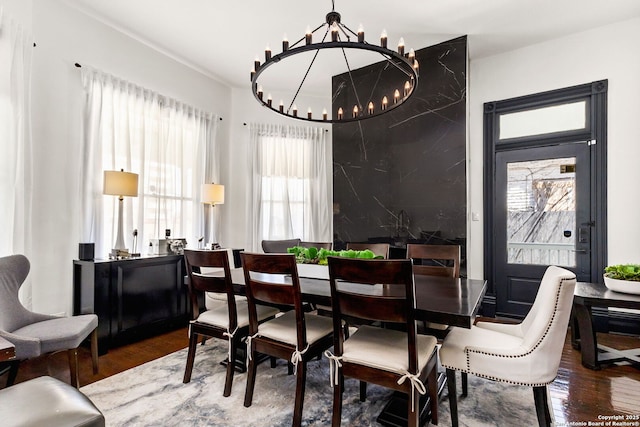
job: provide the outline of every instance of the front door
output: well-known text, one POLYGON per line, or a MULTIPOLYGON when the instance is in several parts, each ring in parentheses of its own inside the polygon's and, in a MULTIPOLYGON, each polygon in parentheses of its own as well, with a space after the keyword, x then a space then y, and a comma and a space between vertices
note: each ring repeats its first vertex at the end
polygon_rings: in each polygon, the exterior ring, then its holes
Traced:
POLYGON ((540 280, 548 265, 557 265, 575 272, 579 281, 589 281, 591 268, 589 252, 592 222, 590 216, 590 149, 587 141, 553 146, 504 151, 496 154, 496 208, 495 223, 497 312, 518 316, 525 316, 535 298, 540 280))

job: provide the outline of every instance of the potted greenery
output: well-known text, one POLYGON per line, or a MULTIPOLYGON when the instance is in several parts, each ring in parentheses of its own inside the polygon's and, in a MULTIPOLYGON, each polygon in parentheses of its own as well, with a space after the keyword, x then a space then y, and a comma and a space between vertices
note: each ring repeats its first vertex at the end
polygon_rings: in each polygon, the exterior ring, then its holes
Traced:
POLYGON ((287 252, 295 255, 298 269, 298 274, 302 277, 307 277, 323 279, 328 279, 327 258, 330 256, 336 256, 354 258, 371 259, 382 258, 381 256, 377 256, 371 251, 367 249, 362 251, 352 250, 347 250, 335 251, 322 248, 318 249, 314 247, 304 248, 306 247, 295 246, 297 247, 288 248, 287 252))
POLYGON ((620 264, 605 267, 604 278, 605 285, 611 290, 621 292, 635 294, 640 294, 640 264, 620 264))

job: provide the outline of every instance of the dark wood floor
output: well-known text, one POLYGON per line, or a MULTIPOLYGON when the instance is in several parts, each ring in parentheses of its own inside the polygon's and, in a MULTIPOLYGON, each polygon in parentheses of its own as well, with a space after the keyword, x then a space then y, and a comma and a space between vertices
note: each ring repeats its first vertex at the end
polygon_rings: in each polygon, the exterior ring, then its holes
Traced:
MULTIPOLYGON (((557 425, 568 425, 579 422, 599 421, 599 416, 616 415, 640 415, 640 369, 632 366, 611 366, 598 371, 586 369, 580 364, 580 353, 572 348, 567 337, 564 347, 558 377, 549 387, 555 417, 557 425)), ((83 348, 80 354, 80 381, 82 386, 104 378, 186 347, 188 343, 186 328, 164 334, 129 345, 111 349, 107 354, 100 357, 100 372, 96 375, 92 375, 89 350, 83 348)), ((69 382, 68 363, 65 352, 24 362, 20 366, 17 382, 21 382, 37 376, 50 375, 69 382)), ((618 348, 640 348, 640 338, 615 335, 599 334, 598 339, 600 343, 618 348)), ((0 377, 0 384, 4 385, 6 378, 0 377)))

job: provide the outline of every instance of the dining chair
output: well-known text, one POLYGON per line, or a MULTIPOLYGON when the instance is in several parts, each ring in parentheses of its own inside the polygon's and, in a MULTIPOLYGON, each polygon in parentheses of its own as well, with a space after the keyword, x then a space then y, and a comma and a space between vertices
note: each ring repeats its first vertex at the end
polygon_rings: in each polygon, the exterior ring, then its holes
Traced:
POLYGON ((366 400, 366 389, 363 385, 370 382, 404 393, 408 396, 407 403, 408 426, 419 426, 420 413, 419 400, 428 390, 432 424, 438 423, 437 379, 437 341, 435 337, 417 334, 414 310, 415 298, 411 260, 370 260, 328 257, 333 314, 334 337, 333 354, 327 350, 325 354, 330 360, 331 383, 334 391, 332 425, 336 427, 341 425, 342 401, 345 376, 361 380, 360 401, 366 400), (398 324, 400 330, 363 325, 346 338, 341 323, 344 317, 359 318, 369 321, 379 321, 385 324, 398 324))
POLYGON ((511 324, 488 322, 479 322, 470 329, 454 328, 445 338, 440 350, 441 363, 446 370, 452 425, 458 426, 458 416, 455 372, 460 371, 462 375, 462 396, 467 394, 467 375, 471 374, 491 380, 533 387, 534 399, 539 426, 551 426, 551 418, 547 396, 547 385, 553 381, 557 375, 572 307, 576 277, 574 273, 556 266, 549 266, 546 270, 536 297, 530 311, 521 323, 511 324))
POLYGON ((306 313, 303 308, 300 283, 294 254, 263 254, 241 253, 249 311, 249 335, 247 339, 247 348, 249 359, 247 382, 244 404, 245 408, 251 406, 255 384, 257 367, 256 358, 258 353, 285 359, 293 365, 296 378, 295 403, 292 426, 301 426, 306 380, 307 362, 315 358, 333 344, 333 323, 331 318, 306 313), (287 307, 291 309, 275 319, 258 323, 256 306, 261 303, 287 307))
POLYGON ((300 246, 301 239, 297 238, 298 239, 274 240, 262 240, 261 245, 264 253, 287 253, 287 249, 291 247, 300 246))
POLYGON ((390 245, 387 243, 365 243, 349 242, 345 245, 347 250, 359 250, 359 251, 368 249, 372 251, 376 256, 382 256, 384 260, 389 258, 389 251, 390 245))
MULTIPOLYGON (((460 273, 461 249, 460 245, 440 245, 418 244, 407 244, 407 253, 406 257, 414 261, 413 268, 414 274, 422 275, 460 278, 460 273)), ((444 338, 450 329, 449 325, 424 321, 423 324, 425 333, 434 335, 439 338, 444 338)))
POLYGON ((318 249, 324 249, 331 250, 333 246, 333 242, 313 242, 301 241, 299 245, 297 246, 306 247, 304 248, 314 247, 318 249))
MULTIPOLYGON (((193 368, 197 344, 200 338, 216 338, 228 341, 228 353, 226 363, 226 377, 223 396, 227 397, 231 394, 234 374, 237 365, 236 356, 237 351, 242 345, 241 340, 246 337, 249 329, 249 318, 247 301, 235 299, 231 277, 228 253, 226 250, 185 250, 184 255, 188 279, 188 291, 191 304, 192 318, 189 324, 189 345, 183 383, 190 382, 193 368), (226 296, 226 304, 215 305, 212 309, 200 311, 200 301, 206 293, 218 294, 226 296)), ((276 308, 265 306, 256 306, 256 316, 258 321, 272 318, 280 311, 276 308)), ((244 358, 242 358, 239 369, 244 371, 244 358)))
POLYGON ((12 385, 15 381, 20 361, 63 350, 67 350, 70 372, 70 384, 79 389, 78 362, 78 348, 85 339, 90 338, 93 373, 98 374, 98 337, 97 333, 98 317, 94 314, 89 314, 67 317, 63 317, 32 312, 24 307, 19 299, 19 290, 30 272, 30 261, 23 255, 13 255, 0 258, 0 335, 15 346, 16 359, 6 363, 10 365, 7 381, 7 385, 12 385))

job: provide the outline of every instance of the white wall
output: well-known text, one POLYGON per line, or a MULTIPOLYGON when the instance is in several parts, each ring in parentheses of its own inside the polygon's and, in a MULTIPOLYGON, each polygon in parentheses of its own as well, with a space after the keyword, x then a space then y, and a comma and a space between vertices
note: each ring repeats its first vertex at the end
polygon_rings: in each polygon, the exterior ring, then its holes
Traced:
MULTIPOLYGON (((468 149, 469 213, 479 213, 482 220, 483 197, 483 103, 546 91, 605 79, 609 80, 608 107, 608 263, 640 262, 640 225, 637 220, 640 209, 637 186, 640 181, 640 169, 637 164, 640 157, 640 119, 640 56, 637 52, 640 35, 640 17, 630 20, 494 56, 470 61, 470 140, 468 149)), ((483 222, 469 221, 468 277, 483 277, 483 222)))
POLYGON ((83 91, 81 85, 80 70, 74 66, 76 62, 102 70, 223 117, 218 135, 219 141, 224 145, 229 144, 229 130, 226 124, 230 122, 231 89, 215 80, 191 69, 68 6, 59 0, 33 0, 33 27, 35 43, 33 67, 32 114, 35 170, 33 195, 35 218, 33 230, 36 248, 32 256, 33 310, 51 313, 72 312, 72 260, 77 258, 80 235, 79 211, 76 207, 80 185, 75 171, 80 158, 83 91))
MULTIPOLYGON (((228 124, 230 128, 230 143, 227 151, 223 153, 222 170, 225 180, 225 203, 222 207, 222 244, 228 247, 250 249, 247 245, 248 240, 247 231, 247 192, 250 174, 248 170, 248 161, 249 123, 276 123, 291 126, 320 126, 328 130, 327 145, 327 158, 332 160, 331 141, 331 125, 311 123, 284 117, 261 106, 254 98, 251 89, 248 77, 246 87, 232 89, 232 123, 228 124)), ((324 98, 312 98, 300 99, 297 104, 304 115, 310 106, 316 114, 321 113, 324 107, 331 116, 331 96, 324 98)), ((327 165, 328 176, 332 176, 332 163, 327 165)), ((330 182, 330 193, 333 187, 330 182)))

